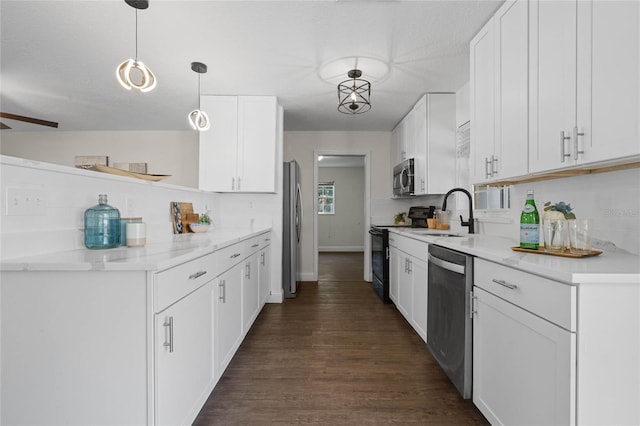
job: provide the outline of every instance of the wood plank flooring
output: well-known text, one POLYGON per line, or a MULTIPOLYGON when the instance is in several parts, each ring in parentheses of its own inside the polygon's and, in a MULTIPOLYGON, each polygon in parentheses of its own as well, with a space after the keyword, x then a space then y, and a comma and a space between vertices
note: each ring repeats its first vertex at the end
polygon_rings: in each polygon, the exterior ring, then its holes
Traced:
POLYGON ((393 306, 383 304, 366 281, 362 281, 362 253, 320 253, 319 282, 302 282, 296 299, 290 299, 281 304, 267 304, 261 313, 194 423, 198 426, 215 425, 316 424, 333 425, 390 424, 482 425, 488 424, 470 400, 463 400, 432 357, 425 344, 393 306))

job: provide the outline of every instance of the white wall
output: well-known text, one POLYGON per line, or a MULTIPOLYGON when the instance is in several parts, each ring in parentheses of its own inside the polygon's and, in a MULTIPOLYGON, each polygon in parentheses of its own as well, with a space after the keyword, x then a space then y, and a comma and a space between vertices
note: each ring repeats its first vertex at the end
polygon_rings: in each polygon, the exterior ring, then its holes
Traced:
POLYGON ((193 188, 198 188, 198 133, 194 131, 91 131, 73 132, 55 131, 17 132, 4 130, 1 135, 0 154, 73 167, 76 155, 105 155, 109 157, 110 165, 116 162, 148 162, 148 173, 154 174, 173 175, 163 182, 193 188))
POLYGON ((319 251, 363 251, 365 234, 364 230, 365 219, 364 215, 365 207, 365 184, 364 167, 320 167, 318 171, 319 182, 333 181, 335 185, 335 214, 317 215, 318 225, 318 241, 319 251))

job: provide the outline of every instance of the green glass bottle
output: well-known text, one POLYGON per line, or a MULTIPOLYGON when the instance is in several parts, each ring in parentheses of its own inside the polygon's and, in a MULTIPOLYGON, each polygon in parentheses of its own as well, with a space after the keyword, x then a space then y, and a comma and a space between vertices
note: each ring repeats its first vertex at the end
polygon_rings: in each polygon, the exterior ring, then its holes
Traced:
POLYGON ((520 248, 538 250, 539 246, 539 233, 540 221, 538 212, 534 200, 534 191, 530 189, 527 193, 527 198, 521 214, 520 223, 520 248))

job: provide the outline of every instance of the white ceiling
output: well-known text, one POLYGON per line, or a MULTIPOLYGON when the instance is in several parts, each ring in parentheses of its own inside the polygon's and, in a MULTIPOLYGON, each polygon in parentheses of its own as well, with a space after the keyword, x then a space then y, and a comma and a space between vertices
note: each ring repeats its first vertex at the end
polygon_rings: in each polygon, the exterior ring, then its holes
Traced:
MULTIPOLYGON (((277 95, 285 109, 285 130, 390 131, 424 92, 456 92, 469 78, 468 42, 504 0, 436 1, 186 1, 150 0, 149 9, 138 11, 138 58, 151 68, 159 82, 155 90, 146 94, 124 90, 116 81, 115 70, 120 63, 135 55, 135 11, 122 0, 46 1, 2 0, 0 4, 0 106, 2 111, 59 122, 61 131, 90 130, 189 130, 186 114, 198 105, 198 76, 189 68, 192 61, 205 62, 210 70, 201 76, 201 94, 277 95), (337 111, 337 82, 344 79, 357 57, 365 78, 372 81, 371 111, 361 115, 344 115, 337 111), (368 74, 364 64, 382 65, 368 74)), ((38 131, 50 128, 1 119, 15 130, 38 131)))

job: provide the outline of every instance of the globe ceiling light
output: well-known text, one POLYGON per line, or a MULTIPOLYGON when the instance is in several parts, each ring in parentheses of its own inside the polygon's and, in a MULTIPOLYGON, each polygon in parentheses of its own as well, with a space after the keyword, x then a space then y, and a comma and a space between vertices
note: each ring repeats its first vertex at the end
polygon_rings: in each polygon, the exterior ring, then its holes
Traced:
POLYGON ((190 125, 194 130, 201 131, 207 131, 210 127, 210 122, 208 117, 206 113, 200 109, 200 75, 207 72, 207 68, 206 64, 198 62, 191 62, 191 69, 198 74, 198 108, 190 112, 188 116, 188 120, 190 125))
POLYGON ((371 85, 368 81, 361 79, 362 71, 357 69, 353 69, 348 72, 349 80, 345 80, 338 85, 338 94, 339 102, 338 109, 341 113, 348 114, 360 114, 369 111, 371 108, 370 97, 371 85))
POLYGON ((142 92, 148 92, 152 90, 156 87, 156 78, 152 72, 143 62, 138 60, 138 9, 148 9, 148 0, 124 0, 128 5, 136 9, 136 24, 135 31, 136 35, 135 44, 135 59, 129 59, 120 64, 116 71, 117 80, 125 89, 130 90, 133 88, 140 90, 142 92))

